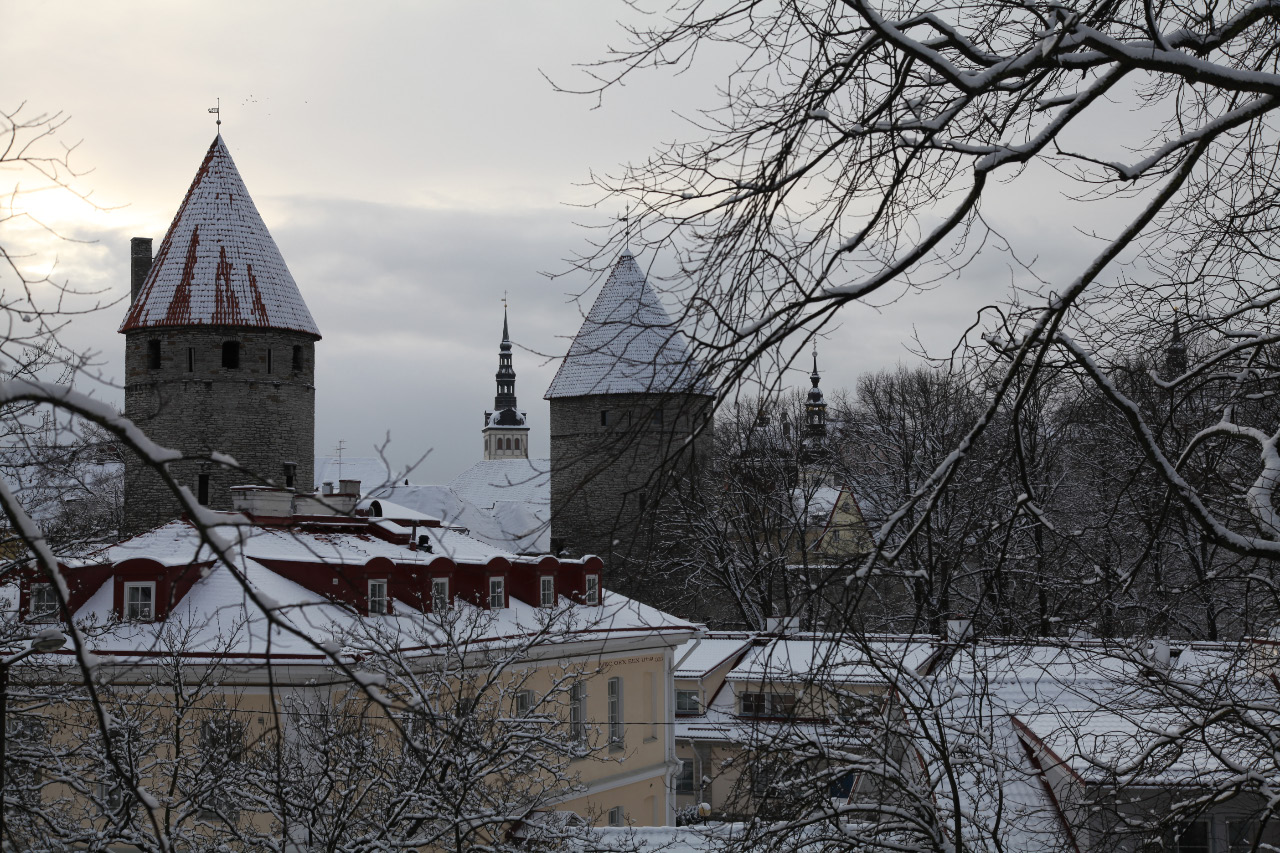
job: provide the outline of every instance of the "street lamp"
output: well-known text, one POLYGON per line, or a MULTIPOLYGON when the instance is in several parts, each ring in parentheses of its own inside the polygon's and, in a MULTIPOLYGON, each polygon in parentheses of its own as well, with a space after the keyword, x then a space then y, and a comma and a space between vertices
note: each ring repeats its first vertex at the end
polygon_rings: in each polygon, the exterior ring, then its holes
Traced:
POLYGON ((6 776, 5 767, 7 732, 7 698, 10 666, 33 654, 53 652, 65 645, 67 639, 59 629, 51 627, 42 631, 33 638, 28 648, 13 655, 0 659, 0 850, 2 850, 6 834, 5 795, 6 776))

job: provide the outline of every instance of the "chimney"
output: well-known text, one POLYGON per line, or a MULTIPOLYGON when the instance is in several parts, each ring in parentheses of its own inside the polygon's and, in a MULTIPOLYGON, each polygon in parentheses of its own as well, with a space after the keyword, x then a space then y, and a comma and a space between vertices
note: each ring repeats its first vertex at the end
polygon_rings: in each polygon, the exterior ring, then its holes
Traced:
POLYGON ((339 494, 348 495, 359 495, 360 491, 361 481, 352 479, 341 479, 339 482, 339 494))
POLYGON ((130 305, 136 302, 143 284, 151 268, 153 260, 151 238, 135 237, 131 239, 131 292, 130 305))

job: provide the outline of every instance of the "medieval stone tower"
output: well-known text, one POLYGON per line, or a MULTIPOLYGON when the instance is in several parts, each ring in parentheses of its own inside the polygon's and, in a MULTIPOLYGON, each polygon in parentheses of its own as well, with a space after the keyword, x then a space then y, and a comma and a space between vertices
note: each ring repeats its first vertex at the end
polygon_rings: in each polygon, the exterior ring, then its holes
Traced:
MULTIPOLYGON (((203 504, 222 511, 232 509, 230 487, 264 482, 311 491, 314 454, 314 343, 322 337, 288 269, 248 193, 220 134, 212 143, 153 261, 150 238, 132 240, 131 306, 119 330, 126 337, 125 414, 159 445, 194 455, 226 454, 254 475, 222 467, 215 459, 178 461, 167 470, 203 504)), ((125 526, 132 533, 176 517, 179 505, 154 470, 132 457, 126 461, 125 526)))
POLYGON ((691 486, 694 468, 709 450, 712 395, 682 333, 667 313, 630 251, 623 251, 582 325, 545 396, 550 402, 552 548, 602 556, 613 569, 613 588, 628 594, 637 593, 626 569, 649 560, 665 535, 658 523, 664 509, 671 507, 678 490, 691 486))
POLYGON ((503 334, 499 349, 499 366, 495 376, 496 390, 493 410, 484 412, 484 460, 515 459, 528 459, 528 434, 527 413, 519 409, 515 389, 516 375, 512 360, 512 344, 509 336, 507 316, 504 308, 503 334))

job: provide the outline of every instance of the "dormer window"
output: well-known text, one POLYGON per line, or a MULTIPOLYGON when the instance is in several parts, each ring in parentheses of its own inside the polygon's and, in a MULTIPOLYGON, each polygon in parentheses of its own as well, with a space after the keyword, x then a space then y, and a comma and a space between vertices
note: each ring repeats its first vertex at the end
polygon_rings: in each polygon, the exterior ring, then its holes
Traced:
POLYGON ((124 609, 123 618, 127 621, 140 621, 144 622, 155 621, 155 596, 156 586, 155 582, 125 582, 124 587, 124 609))
POLYGON ((447 578, 436 578, 432 580, 431 597, 431 603, 432 611, 438 613, 442 612, 448 608, 449 600, 449 582, 447 578))
POLYGON ((551 608, 555 606, 556 599, 555 590, 555 580, 553 576, 542 576, 540 579, 540 606, 544 608, 551 608))
POLYGON ((373 615, 384 615, 388 612, 387 580, 369 580, 368 585, 368 614, 373 615))
POLYGON ((505 585, 504 578, 500 577, 491 577, 489 581, 489 609, 494 610, 506 607, 505 594, 505 585))
POLYGON ((29 618, 33 621, 52 621, 57 618, 58 604, 52 584, 46 583, 31 584, 30 593, 29 618))
POLYGON ((600 604, 600 597, 599 576, 594 574, 588 574, 585 579, 585 592, 584 599, 586 604, 594 606, 600 604))

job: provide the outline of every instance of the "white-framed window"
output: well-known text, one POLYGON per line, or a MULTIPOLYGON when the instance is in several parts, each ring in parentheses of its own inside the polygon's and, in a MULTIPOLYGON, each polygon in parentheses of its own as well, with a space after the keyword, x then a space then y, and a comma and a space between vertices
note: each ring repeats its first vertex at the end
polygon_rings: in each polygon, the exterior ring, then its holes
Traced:
POLYGON ((554 607, 556 602, 555 585, 555 578, 552 576, 541 576, 540 581, 540 606, 544 608, 550 608, 554 607))
POLYGON ((368 581, 368 614, 373 615, 386 614, 388 610, 387 583, 385 579, 368 581))
POLYGON ((622 746, 624 741, 624 725, 622 713, 623 689, 623 683, 621 677, 615 677, 608 680, 608 711, 609 741, 611 746, 622 746))
POLYGON ((585 682, 577 681, 570 686, 569 709, 570 736, 573 741, 580 743, 584 742, 586 738, 586 691, 585 682))
POLYGON ((625 818, 623 810, 621 806, 615 806, 608 811, 608 825, 612 827, 622 827, 625 823, 625 818))
POLYGON ((449 582, 447 578, 436 578, 432 579, 431 600, 432 612, 441 612, 448 608, 449 604, 449 582))
POLYGON ((698 714, 702 712, 700 700, 700 695, 698 690, 676 690, 676 713, 687 714, 698 714))
POLYGON ((29 618, 34 621, 52 621, 56 619, 58 612, 58 603, 51 583, 36 583, 31 585, 30 592, 29 618))
POLYGON ((585 583, 585 602, 589 605, 598 605, 600 601, 599 575, 591 574, 586 576, 585 583))
POLYGON ((131 621, 153 621, 155 617, 155 594, 156 586, 155 582, 125 582, 124 587, 124 619, 131 621))
POLYGON ((504 578, 500 577, 491 577, 489 581, 489 609, 500 609, 505 607, 505 587, 504 578))
POLYGON ((516 715, 522 717, 526 716, 530 713, 534 703, 532 690, 519 690, 515 695, 515 711, 516 715))

